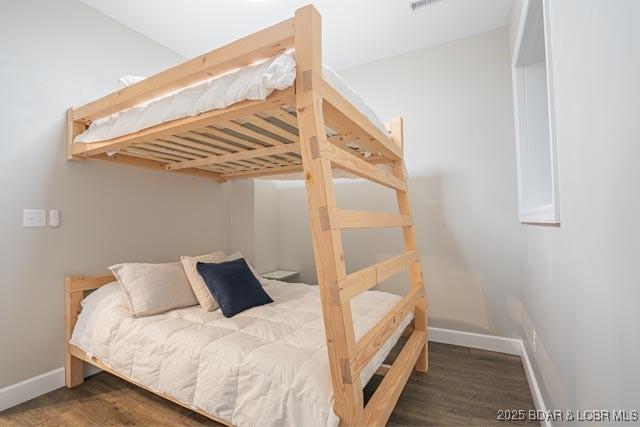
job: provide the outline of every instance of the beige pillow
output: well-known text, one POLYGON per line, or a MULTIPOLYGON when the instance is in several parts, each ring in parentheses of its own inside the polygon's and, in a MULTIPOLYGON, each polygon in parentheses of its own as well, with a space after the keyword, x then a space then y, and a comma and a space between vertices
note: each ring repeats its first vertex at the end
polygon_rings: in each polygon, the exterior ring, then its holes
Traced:
POLYGON ((180 259, 192 290, 198 302, 205 311, 213 311, 218 309, 218 305, 210 292, 201 276, 196 269, 197 262, 212 263, 218 263, 226 261, 226 254, 220 250, 209 254, 193 257, 182 256, 180 259))
POLYGON ((173 309, 196 305, 197 301, 180 262, 155 264, 137 263, 126 263, 114 265, 109 268, 116 278, 127 300, 133 317, 143 317, 168 311, 173 309))
MULTIPOLYGON (((266 280, 263 278, 258 274, 256 272, 254 268, 245 257, 245 260, 249 268, 252 272, 256 278, 263 286, 266 284, 266 280)), ((239 252, 235 252, 226 257, 225 261, 230 261, 242 258, 244 258, 244 256, 239 252)))

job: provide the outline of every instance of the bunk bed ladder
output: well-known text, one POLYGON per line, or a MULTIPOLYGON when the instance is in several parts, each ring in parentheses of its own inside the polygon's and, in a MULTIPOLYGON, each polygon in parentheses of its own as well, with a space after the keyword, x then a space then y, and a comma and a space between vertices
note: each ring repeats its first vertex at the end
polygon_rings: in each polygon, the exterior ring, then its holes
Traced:
MULTIPOLYGON (((296 98, 301 157, 307 192, 307 201, 323 314, 334 398, 334 410, 340 419, 342 426, 378 426, 386 423, 411 372, 427 372, 427 307, 419 256, 412 219, 402 152, 402 118, 393 119, 390 124, 390 134, 383 137, 394 143, 388 152, 390 156, 399 153, 393 160, 391 174, 330 142, 326 136, 325 115, 336 110, 335 100, 330 98, 330 89, 324 86, 322 75, 321 26, 320 16, 312 5, 296 10, 295 23, 295 42, 297 67, 296 86, 296 98), (381 227, 400 227, 403 233, 405 253, 350 274, 346 275, 341 230, 349 228, 376 228, 381 227), (351 299, 405 268, 409 270, 411 290, 382 320, 356 342, 351 310, 351 299), (399 214, 361 212, 336 208, 332 171, 333 167, 341 169, 392 189, 396 191, 399 214), (412 311, 415 319, 413 328, 408 329, 409 337, 398 357, 391 366, 385 366, 385 377, 365 407, 360 376, 362 370, 381 347, 398 328, 403 319, 412 311)), ((362 128, 370 125, 345 109, 347 118, 362 128)))

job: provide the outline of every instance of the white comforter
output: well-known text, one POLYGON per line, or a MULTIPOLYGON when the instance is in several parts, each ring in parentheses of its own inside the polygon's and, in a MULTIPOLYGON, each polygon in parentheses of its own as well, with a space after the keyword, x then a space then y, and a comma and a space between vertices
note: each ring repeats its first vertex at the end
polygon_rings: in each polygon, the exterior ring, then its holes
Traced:
MULTIPOLYGON (((94 121, 87 130, 76 137, 73 142, 82 143, 102 141, 132 133, 158 124, 185 117, 197 115, 206 111, 225 108, 235 103, 245 100, 264 100, 275 90, 283 90, 293 85, 296 73, 296 64, 293 52, 288 52, 250 66, 244 67, 229 73, 177 91, 167 95, 94 121)), ((361 97, 351 88, 330 68, 325 65, 323 69, 324 77, 374 124, 384 132, 386 131, 383 123, 361 97)))
MULTIPOLYGON (((136 319, 130 318, 127 306, 116 284, 107 285, 87 298, 70 342, 131 379, 240 426, 335 426, 339 421, 332 409, 331 384, 318 288, 314 286, 270 281, 264 287, 275 303, 247 310, 227 320, 219 311, 205 312, 197 306, 171 311, 165 314, 136 319)), ((385 292, 368 291, 351 301, 356 337, 361 337, 399 301, 400 297, 385 292)), ((410 314, 362 372, 363 385, 371 378, 412 318, 410 314)))

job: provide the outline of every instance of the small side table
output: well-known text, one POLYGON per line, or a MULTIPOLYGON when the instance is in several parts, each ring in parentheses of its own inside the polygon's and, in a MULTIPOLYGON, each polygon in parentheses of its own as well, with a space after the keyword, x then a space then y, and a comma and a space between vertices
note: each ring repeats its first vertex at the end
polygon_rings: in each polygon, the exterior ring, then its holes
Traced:
POLYGON ((299 276, 299 272, 295 271, 285 270, 277 270, 261 274, 262 277, 269 280, 276 280, 280 281, 289 282, 293 280, 299 276))

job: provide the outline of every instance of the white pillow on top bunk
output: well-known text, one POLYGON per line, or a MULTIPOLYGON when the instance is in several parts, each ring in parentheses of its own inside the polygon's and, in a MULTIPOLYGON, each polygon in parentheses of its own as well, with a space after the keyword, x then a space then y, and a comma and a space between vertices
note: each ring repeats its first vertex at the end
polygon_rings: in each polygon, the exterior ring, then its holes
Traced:
POLYGON ((211 311, 218 309, 218 304, 211 294, 204 281, 198 272, 196 266, 198 262, 211 263, 218 263, 226 261, 226 254, 220 250, 212 253, 194 257, 184 256, 180 257, 181 262, 189 282, 197 301, 204 310, 211 311))
POLYGON ((123 263, 108 267, 116 278, 127 300, 132 316, 136 318, 162 313, 171 310, 196 305, 197 301, 180 262, 154 264, 144 263, 123 263))

